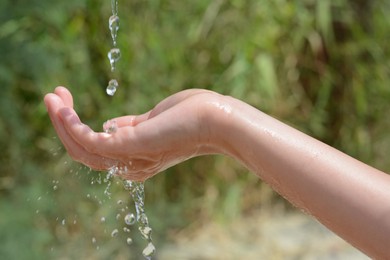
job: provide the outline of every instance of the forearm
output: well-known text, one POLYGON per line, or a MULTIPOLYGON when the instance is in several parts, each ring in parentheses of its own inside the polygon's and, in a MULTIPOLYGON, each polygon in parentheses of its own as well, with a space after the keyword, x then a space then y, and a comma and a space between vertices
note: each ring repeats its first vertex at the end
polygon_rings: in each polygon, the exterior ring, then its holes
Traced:
POLYGON ((390 176, 358 161, 347 155, 278 121, 240 101, 227 97, 216 111, 219 116, 215 117, 217 133, 215 137, 222 152, 239 160, 247 167, 268 183, 277 191, 296 206, 313 215, 326 226, 357 247, 371 256, 382 258, 389 257, 390 252, 388 238, 390 234, 390 176))

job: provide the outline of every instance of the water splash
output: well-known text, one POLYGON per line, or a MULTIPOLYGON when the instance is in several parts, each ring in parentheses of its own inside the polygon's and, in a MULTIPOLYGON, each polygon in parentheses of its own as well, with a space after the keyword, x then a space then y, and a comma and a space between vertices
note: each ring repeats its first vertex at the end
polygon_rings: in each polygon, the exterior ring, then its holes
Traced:
MULTIPOLYGON (((115 175, 115 169, 111 168, 107 173, 103 181, 105 183, 107 183, 106 190, 105 188, 104 194, 108 196, 110 199, 111 194, 110 190, 111 184, 111 180, 115 175)), ((116 122, 114 120, 110 120, 115 122, 115 132, 116 130, 116 122)), ((112 127, 107 128, 110 130, 111 128, 112 127)), ((112 129, 111 131, 113 131, 112 129)))
MULTIPOLYGON (((145 212, 144 205, 144 183, 140 182, 135 182, 124 180, 125 189, 129 191, 134 202, 136 210, 136 216, 130 212, 125 216, 124 220, 127 225, 133 225, 137 221, 141 235, 148 241, 148 244, 143 251, 144 257, 150 260, 155 251, 151 236, 152 230, 149 225, 148 219, 145 212)), ((121 52, 119 48, 117 48, 117 38, 120 25, 120 19, 118 15, 118 0, 111 0, 111 4, 112 14, 109 18, 108 25, 111 35, 113 43, 113 47, 107 54, 111 67, 111 71, 114 72, 116 68, 117 63, 121 57, 121 52)), ((106 93, 111 96, 115 94, 119 85, 117 79, 111 79, 106 89, 106 93)), ((106 195, 110 196, 109 189, 111 184, 110 177, 115 176, 119 169, 116 165, 109 170, 105 180, 108 180, 108 185, 105 191, 106 195)), ((106 122, 103 127, 106 133, 115 133, 117 130, 116 122, 111 120, 106 122)), ((127 238, 127 243, 131 245, 132 242, 131 238, 127 238), (129 243, 130 239, 131 243, 129 243)), ((119 212, 115 218, 119 219, 121 215, 119 212)), ((124 229, 125 232, 130 231, 126 226, 124 229)), ((122 212, 126 212, 123 208, 122 212)))
POLYGON ((124 186, 126 190, 130 191, 130 193, 134 202, 136 211, 136 220, 138 224, 140 233, 144 239, 148 242, 147 246, 143 249, 143 255, 146 259, 150 259, 155 253, 156 249, 152 242, 152 230, 150 226, 149 227, 149 222, 147 216, 145 212, 144 201, 145 197, 144 190, 144 182, 136 182, 128 180, 124 180, 124 186))
MULTIPOLYGON (((116 204, 122 207, 120 212, 115 215, 117 220, 123 219, 126 226, 122 228, 124 233, 130 234, 130 227, 137 223, 139 232, 142 238, 148 242, 142 253, 145 259, 152 259, 152 257, 155 253, 156 249, 152 241, 152 228, 150 227, 148 218, 146 214, 144 202, 145 198, 144 183, 127 180, 122 180, 125 190, 129 191, 131 197, 134 202, 136 213, 126 212, 128 209, 123 200, 117 200, 116 204)), ((110 186, 111 180, 114 176, 121 177, 121 174, 127 169, 116 166, 112 166, 105 177, 104 182, 108 184, 105 193, 108 197, 109 195, 107 191, 110 186)), ((106 133, 110 133, 116 130, 116 124, 115 120, 108 120, 103 127, 106 133)), ((120 234, 118 229, 114 229, 111 233, 111 237, 116 237, 120 234)), ((130 246, 133 242, 132 237, 126 237, 126 243, 130 246)), ((101 221, 102 223, 106 221, 105 217, 101 217, 101 221)))

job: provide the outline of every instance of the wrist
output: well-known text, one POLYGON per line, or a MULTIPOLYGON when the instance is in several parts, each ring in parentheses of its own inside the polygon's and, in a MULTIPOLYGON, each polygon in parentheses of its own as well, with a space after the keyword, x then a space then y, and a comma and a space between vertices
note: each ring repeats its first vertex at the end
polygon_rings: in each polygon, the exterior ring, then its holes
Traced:
POLYGON ((238 99, 228 96, 219 95, 205 105, 206 115, 206 124, 209 128, 209 137, 210 143, 214 149, 215 153, 227 155, 242 163, 247 168, 257 173, 260 166, 259 156, 264 152, 263 149, 267 147, 267 136, 263 135, 267 132, 268 116, 257 109, 238 99))
POLYGON ((244 108, 242 102, 232 97, 218 94, 214 94, 211 98, 206 99, 202 107, 201 132, 203 132, 203 142, 210 152, 211 153, 224 154, 238 159, 237 140, 241 134, 240 131, 241 123, 239 119, 239 111, 244 108))

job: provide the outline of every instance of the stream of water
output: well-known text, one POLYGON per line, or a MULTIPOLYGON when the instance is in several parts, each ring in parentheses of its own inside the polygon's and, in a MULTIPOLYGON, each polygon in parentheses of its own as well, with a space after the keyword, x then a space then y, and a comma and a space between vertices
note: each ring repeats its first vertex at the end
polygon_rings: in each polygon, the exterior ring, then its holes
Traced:
MULTIPOLYGON (((126 225, 131 226, 137 222, 139 231, 143 239, 147 240, 147 244, 142 253, 146 259, 151 259, 156 250, 152 242, 152 238, 151 236, 152 230, 149 224, 148 218, 145 212, 144 201, 145 197, 144 188, 144 182, 136 182, 128 180, 123 180, 124 188, 129 191, 135 205, 136 215, 129 212, 124 219, 126 225)), ((118 0, 111 0, 112 14, 109 19, 109 29, 111 34, 113 46, 109 51, 107 55, 109 60, 112 72, 116 70, 116 65, 121 56, 121 52, 117 45, 117 37, 120 23, 120 19, 118 15, 118 0)), ((109 189, 111 185, 111 178, 119 174, 119 167, 113 166, 109 171, 106 177, 107 187, 104 193, 110 197, 109 189)), ((108 84, 106 91, 108 95, 113 96, 119 86, 117 79, 111 79, 108 84)), ((115 120, 110 120, 105 123, 104 128, 106 133, 115 134, 117 127, 115 120)), ((112 231, 111 236, 114 237, 120 232, 116 229, 112 231)), ((132 244, 132 238, 128 237, 126 242, 128 244, 132 244)), ((125 232, 130 231, 129 227, 124 229, 125 232)))
MULTIPOLYGON (((113 72, 114 72, 116 68, 116 64, 120 58, 121 56, 121 52, 119 48, 117 46, 117 36, 120 24, 120 20, 118 14, 118 0, 111 0, 112 14, 109 19, 109 29, 111 34, 113 45, 113 46, 109 51, 107 55, 110 63, 112 73, 113 72)), ((115 79, 111 79, 108 84, 107 88, 106 89, 106 93, 111 96, 113 96, 117 90, 119 86, 118 81, 115 79)))
MULTIPOLYGON (((155 253, 156 249, 152 241, 152 230, 149 224, 149 221, 145 211, 145 203, 144 205, 145 198, 144 183, 127 180, 123 180, 124 188, 129 191, 135 206, 136 215, 130 212, 124 217, 124 221, 126 225, 131 226, 137 222, 139 231, 143 239, 147 240, 147 244, 142 253, 146 259, 152 259, 152 257, 155 253)), ((120 169, 116 166, 113 166, 108 172, 104 182, 107 182, 107 187, 104 193, 108 196, 110 196, 109 189, 111 185, 111 179, 116 176, 121 176, 120 172, 124 169, 120 169)), ((106 133, 114 134, 117 130, 117 125, 115 120, 110 120, 105 123, 103 127, 106 133)), ((115 229, 111 235, 114 237, 119 231, 115 229)), ((131 245, 132 239, 128 237, 126 242, 131 245)))

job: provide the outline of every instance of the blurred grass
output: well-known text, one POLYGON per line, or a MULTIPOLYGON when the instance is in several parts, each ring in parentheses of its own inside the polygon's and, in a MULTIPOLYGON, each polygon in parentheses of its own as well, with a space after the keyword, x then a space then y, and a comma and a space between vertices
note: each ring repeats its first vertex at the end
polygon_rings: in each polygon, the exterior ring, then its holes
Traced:
MULTIPOLYGON (((390 5, 385 1, 313 1, 218 0, 210 1, 136 0, 119 4, 121 23, 118 42, 123 54, 116 73, 121 85, 114 99, 105 95, 105 87, 111 75, 106 54, 111 45, 107 22, 110 12, 110 1, 95 0, 41 1, 18 1, 2 0, 0 4, 0 81, 1 85, 0 106, 0 257, 6 259, 78 258, 88 256, 100 259, 111 258, 124 259, 129 249, 123 242, 105 238, 118 223, 113 221, 102 224, 98 222, 102 215, 113 215, 120 210, 114 207, 116 199, 109 200, 103 196, 105 185, 91 185, 91 179, 98 175, 70 161, 55 135, 42 102, 43 95, 59 84, 68 86, 74 95, 76 106, 83 120, 98 130, 106 119, 115 116, 145 112, 166 96, 186 88, 206 88, 239 98, 361 160, 389 172, 390 122, 387 116, 389 108, 390 48, 387 42, 390 34, 390 5), (98 251, 91 241, 92 236, 103 243, 98 251), (52 189, 57 181, 59 190, 52 189), (66 219, 66 225, 61 225, 62 219, 66 219)), ((166 171, 146 183, 147 208, 158 246, 177 229, 213 218, 224 221, 250 213, 252 209, 272 207, 282 202, 266 185, 229 158, 213 156, 193 159, 166 171)), ((115 197, 127 198, 121 187, 115 187, 115 197)))

